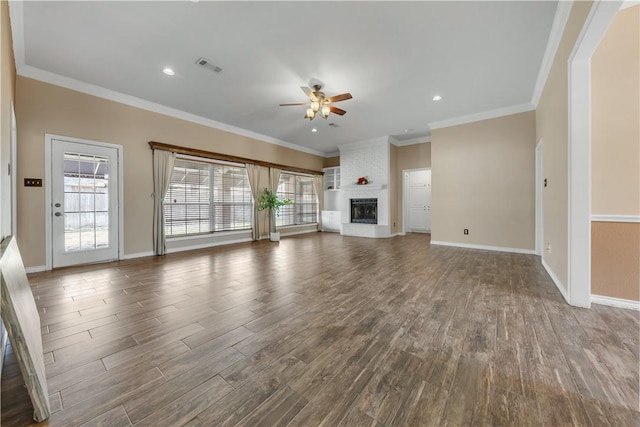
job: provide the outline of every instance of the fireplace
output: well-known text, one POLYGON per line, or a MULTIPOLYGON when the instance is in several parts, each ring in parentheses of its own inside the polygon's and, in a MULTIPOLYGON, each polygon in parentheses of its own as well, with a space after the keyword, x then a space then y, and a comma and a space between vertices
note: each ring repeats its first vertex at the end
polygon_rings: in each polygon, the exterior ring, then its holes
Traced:
POLYGON ((360 198, 358 199, 350 199, 351 211, 351 223, 372 224, 378 224, 377 213, 378 198, 360 198))

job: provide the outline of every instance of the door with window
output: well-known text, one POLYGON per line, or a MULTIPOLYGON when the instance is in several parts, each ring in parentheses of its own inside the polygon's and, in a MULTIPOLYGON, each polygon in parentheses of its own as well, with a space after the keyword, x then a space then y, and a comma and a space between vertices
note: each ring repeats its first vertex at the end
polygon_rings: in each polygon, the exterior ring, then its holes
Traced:
POLYGON ((118 149, 110 146, 56 139, 51 139, 51 247, 53 268, 79 264, 102 262, 119 258, 119 223, 118 170, 119 166, 118 149))
POLYGON ((431 197, 431 170, 416 170, 409 172, 408 180, 409 192, 409 231, 416 232, 431 232, 430 219, 431 197))

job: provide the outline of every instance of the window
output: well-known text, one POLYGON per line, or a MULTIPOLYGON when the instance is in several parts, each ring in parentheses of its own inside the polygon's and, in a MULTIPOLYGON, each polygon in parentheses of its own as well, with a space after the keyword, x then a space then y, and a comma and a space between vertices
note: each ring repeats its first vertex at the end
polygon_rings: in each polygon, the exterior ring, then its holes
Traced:
POLYGON ((277 226, 299 225, 316 223, 318 215, 319 208, 313 181, 313 177, 309 176, 296 175, 282 172, 277 191, 278 197, 291 199, 294 203, 291 205, 286 205, 280 208, 280 214, 276 221, 277 226))
POLYGON ((165 232, 167 236, 182 236, 232 230, 251 229, 253 200, 247 175, 245 168, 223 164, 215 164, 178 158, 175 162, 168 192, 164 201, 165 232))

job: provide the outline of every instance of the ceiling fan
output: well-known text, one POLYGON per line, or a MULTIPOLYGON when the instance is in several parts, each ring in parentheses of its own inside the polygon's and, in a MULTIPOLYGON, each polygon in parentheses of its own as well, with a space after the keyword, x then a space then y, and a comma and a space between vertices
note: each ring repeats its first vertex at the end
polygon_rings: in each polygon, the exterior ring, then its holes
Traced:
POLYGON ((318 113, 325 119, 332 113, 342 115, 346 114, 346 111, 332 105, 333 103, 351 99, 352 97, 351 93, 346 93, 330 97, 326 97, 322 90, 322 84, 316 83, 312 85, 313 90, 308 87, 301 87, 301 88, 309 98, 309 102, 288 104, 280 104, 280 106, 308 106, 304 117, 312 121, 318 113))

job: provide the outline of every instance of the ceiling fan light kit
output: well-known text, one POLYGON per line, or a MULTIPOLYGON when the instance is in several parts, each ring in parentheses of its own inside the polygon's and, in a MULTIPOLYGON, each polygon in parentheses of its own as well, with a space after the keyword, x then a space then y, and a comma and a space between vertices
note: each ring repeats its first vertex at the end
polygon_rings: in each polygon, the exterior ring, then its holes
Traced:
POLYGON ((346 114, 346 111, 329 104, 350 99, 353 97, 350 93, 346 93, 327 98, 321 90, 323 85, 319 84, 312 84, 313 90, 308 87, 301 87, 301 88, 309 98, 309 103, 285 104, 280 104, 280 106, 306 106, 307 108, 304 118, 309 119, 310 121, 314 119, 318 113, 326 120, 332 112, 335 114, 342 115, 346 114))

